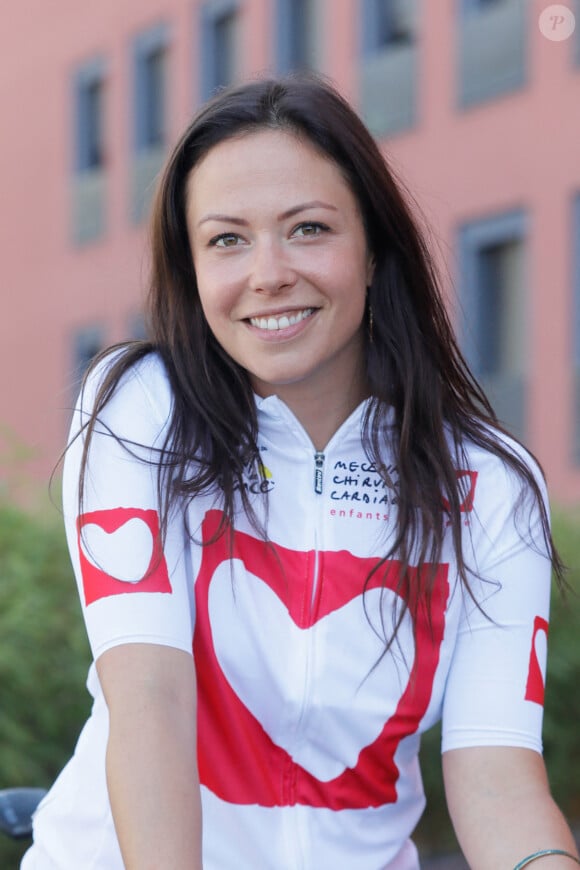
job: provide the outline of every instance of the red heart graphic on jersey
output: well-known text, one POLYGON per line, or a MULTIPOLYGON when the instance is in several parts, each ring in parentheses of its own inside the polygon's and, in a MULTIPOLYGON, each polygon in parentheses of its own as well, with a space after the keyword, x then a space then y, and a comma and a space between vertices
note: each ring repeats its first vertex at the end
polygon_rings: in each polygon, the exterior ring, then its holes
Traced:
MULTIPOLYGON (((415 733, 429 705, 444 629, 444 614, 449 591, 447 565, 436 566, 432 597, 430 604, 431 620, 424 600, 413 600, 399 588, 400 565, 396 560, 387 563, 371 577, 366 589, 379 589, 383 585, 406 599, 415 629, 415 657, 395 710, 374 740, 360 749, 356 763, 325 782, 294 760, 287 750, 274 742, 257 717, 245 705, 223 673, 212 636, 209 602, 211 583, 222 563, 229 565, 228 535, 223 535, 217 542, 203 548, 201 567, 196 582, 196 624, 193 647, 198 676, 198 757, 201 782, 219 797, 232 803, 277 806, 299 804, 336 809, 376 807, 395 801, 398 772, 394 757, 401 739, 415 733)), ((234 532, 232 558, 242 563, 246 571, 263 581, 283 604, 295 625, 306 630, 361 595, 366 579, 380 560, 356 557, 346 551, 297 551, 263 542, 246 533, 234 532), (311 601, 312 588, 307 579, 313 577, 315 560, 322 575, 315 599, 311 601)), ((208 511, 201 528, 204 543, 216 533, 222 514, 218 511, 208 511)), ((411 594, 417 589, 418 570, 411 567, 409 579, 411 594)))
POLYGON ((156 511, 133 508, 117 508, 85 513, 77 518, 77 540, 86 606, 106 596, 139 592, 152 592, 171 593, 172 591, 165 559, 159 545, 159 519, 156 511), (140 555, 141 561, 137 569, 137 575, 122 576, 131 569, 120 564, 121 560, 108 551, 108 543, 111 550, 126 548, 129 556, 136 546, 146 548, 146 556, 140 555), (115 562, 119 562, 120 572, 114 577, 115 562))
MULTIPOLYGON (((469 470, 456 470, 456 474, 458 490, 458 494, 460 502, 460 511, 463 513, 470 513, 473 509, 475 495, 475 491, 478 477, 478 472, 469 470)), ((443 498, 443 505, 445 510, 449 512, 451 508, 448 498, 443 498)))
POLYGON ((542 617, 536 616, 534 623, 531 646, 528 675, 525 694, 525 700, 531 701, 540 705, 544 705, 545 683, 545 679, 544 675, 545 671, 547 638, 549 629, 549 623, 542 617), (538 654, 538 647, 540 647, 540 654, 538 654))

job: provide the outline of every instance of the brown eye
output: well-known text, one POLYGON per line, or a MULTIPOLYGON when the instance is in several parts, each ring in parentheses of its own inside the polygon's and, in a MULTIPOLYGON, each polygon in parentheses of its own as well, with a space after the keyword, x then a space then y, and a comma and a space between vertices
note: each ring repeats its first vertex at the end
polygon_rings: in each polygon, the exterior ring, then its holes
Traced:
POLYGON ((226 233, 218 235, 210 240, 210 246, 228 247, 232 247, 236 246, 239 240, 239 235, 232 233, 226 233))
POLYGON ((318 222, 305 222, 298 225, 294 230, 294 234, 304 237, 314 237, 329 229, 327 226, 318 222))

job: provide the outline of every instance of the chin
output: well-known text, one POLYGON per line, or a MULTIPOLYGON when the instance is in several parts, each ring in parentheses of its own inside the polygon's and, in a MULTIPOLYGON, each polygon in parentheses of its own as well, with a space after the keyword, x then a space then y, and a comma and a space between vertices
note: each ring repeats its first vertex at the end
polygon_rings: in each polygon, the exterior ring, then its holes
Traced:
POLYGON ((307 385, 308 381, 308 376, 302 375, 289 376, 287 372, 276 375, 264 376, 254 374, 250 374, 251 382, 255 391, 260 394, 265 392, 271 393, 280 388, 298 386, 301 384, 307 385))

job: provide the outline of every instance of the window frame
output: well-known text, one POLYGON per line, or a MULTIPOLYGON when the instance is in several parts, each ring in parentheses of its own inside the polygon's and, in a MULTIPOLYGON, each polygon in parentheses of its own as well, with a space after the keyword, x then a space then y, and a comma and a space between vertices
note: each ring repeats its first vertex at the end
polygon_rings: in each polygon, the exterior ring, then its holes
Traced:
POLYGON ((574 326, 573 347, 573 362, 580 372, 580 191, 573 193, 572 202, 572 258, 574 314, 573 321, 574 326))
MULTIPOLYGON (((288 73, 294 70, 309 70, 315 67, 315 58, 317 53, 314 49, 314 43, 304 39, 306 51, 302 59, 293 53, 293 45, 302 34, 296 34, 292 26, 296 21, 294 14, 296 0, 275 0, 276 53, 275 62, 276 70, 282 74, 288 73)), ((313 8, 307 12, 307 20, 316 20, 319 11, 315 6, 320 0, 305 0, 306 3, 313 3, 313 8)), ((319 41, 318 28, 314 27, 315 43, 319 41)))
POLYGON ((528 238, 529 219, 525 209, 517 209, 485 218, 467 221, 460 226, 458 231, 459 293, 462 314, 456 327, 460 348, 476 378, 482 373, 478 362, 479 349, 473 340, 472 325, 476 319, 478 295, 480 290, 477 267, 479 253, 484 248, 515 241, 525 243, 528 238))
MULTIPOLYGON (((511 433, 520 440, 526 440, 529 423, 530 395, 531 382, 528 367, 531 349, 530 313, 532 307, 529 280, 529 254, 527 248, 529 237, 529 212, 521 208, 466 222, 459 227, 458 250, 458 291, 459 315, 456 325, 456 333, 460 349, 476 380, 482 384, 496 412, 511 433), (517 243, 522 246, 522 286, 518 288, 523 295, 521 314, 521 333, 519 339, 513 333, 515 342, 522 342, 522 371, 501 368, 496 371, 486 371, 482 358, 485 346, 485 325, 478 329, 481 304, 485 299, 485 288, 478 270, 478 261, 483 249, 517 243)), ((510 307, 506 298, 506 316, 510 307)))
POLYGON ((571 241, 572 267, 572 314, 571 321, 573 333, 571 337, 572 362, 572 399, 573 417, 571 437, 571 452, 574 465, 580 466, 580 388, 580 346, 580 189, 572 195, 571 210, 571 221, 572 237, 571 241))
POLYGON ((135 153, 140 153, 155 148, 163 147, 166 143, 168 132, 168 112, 170 88, 164 82, 162 102, 161 141, 153 143, 149 138, 149 102, 145 77, 146 64, 152 56, 160 52, 168 54, 170 42, 170 27, 165 21, 160 23, 136 35, 133 40, 133 148, 135 153))
POLYGON ((412 34, 412 38, 407 41, 403 41, 394 39, 386 42, 382 42, 378 40, 377 36, 380 30, 379 26, 380 22, 378 5, 381 0, 363 0, 361 36, 362 36, 362 52, 363 58, 367 58, 372 55, 383 51, 387 51, 393 47, 402 45, 411 46, 415 45, 417 41, 417 33, 412 34))
POLYGON ((528 85, 530 61, 530 30, 533 14, 526 0, 502 0, 484 7, 479 0, 459 0, 459 19, 457 23, 455 38, 455 105, 457 112, 462 113, 522 91, 528 85))
POLYGON ((574 32, 572 35, 573 47, 572 46, 573 54, 573 63, 575 67, 580 67, 580 0, 574 0, 574 4, 573 13, 575 17, 576 24, 574 32))
POLYGON ((216 26, 219 21, 232 15, 239 19, 240 7, 240 0, 207 0, 200 8, 201 19, 199 28, 200 40, 201 75, 200 79, 201 101, 205 101, 213 95, 217 89, 228 83, 217 82, 214 73, 214 60, 216 53, 216 26))
MULTIPOLYGON (((487 5, 484 0, 463 0, 459 0, 460 6, 460 12, 463 17, 480 12, 485 10, 487 5)), ((495 2, 502 2, 502 0, 495 0, 495 2)))
POLYGON ((72 387, 76 391, 80 385, 84 375, 95 356, 103 350, 106 345, 106 328, 102 322, 98 322, 74 327, 72 331, 72 387), (86 352, 93 347, 97 348, 92 353, 86 352))
POLYGON ((75 71, 73 79, 73 95, 74 117, 73 131, 74 139, 73 151, 74 169, 75 174, 104 169, 106 158, 105 144, 106 140, 106 108, 104 96, 102 102, 100 124, 101 151, 102 157, 100 161, 96 163, 92 162, 90 158, 91 141, 88 94, 91 88, 98 85, 105 90, 107 75, 107 65, 105 59, 99 56, 85 62, 75 71))

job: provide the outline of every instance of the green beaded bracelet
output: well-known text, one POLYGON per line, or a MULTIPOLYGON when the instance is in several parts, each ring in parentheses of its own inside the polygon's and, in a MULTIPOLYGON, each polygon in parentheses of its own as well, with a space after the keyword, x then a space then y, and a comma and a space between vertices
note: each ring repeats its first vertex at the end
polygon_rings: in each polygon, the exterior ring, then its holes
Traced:
POLYGON ((558 855, 568 857, 580 865, 580 861, 577 857, 566 851, 558 849, 548 849, 539 851, 528 856, 518 863, 512 870, 521 870, 539 858, 552 855, 558 855))

